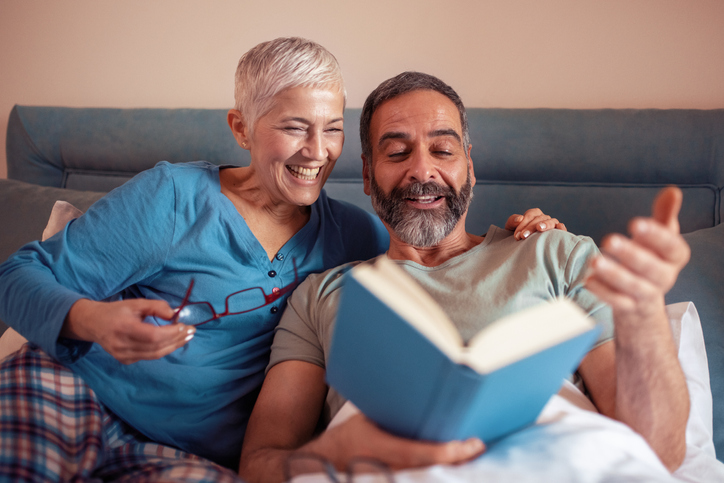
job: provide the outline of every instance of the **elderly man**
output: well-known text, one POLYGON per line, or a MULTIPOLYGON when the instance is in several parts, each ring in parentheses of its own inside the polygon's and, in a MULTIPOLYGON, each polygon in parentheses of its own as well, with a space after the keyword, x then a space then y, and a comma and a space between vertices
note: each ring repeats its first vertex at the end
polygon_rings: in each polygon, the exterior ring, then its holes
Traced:
MULTIPOLYGON (((434 76, 407 72, 382 83, 366 100, 361 120, 365 189, 391 237, 388 255, 433 295, 467 338, 500 316, 547 298, 567 295, 607 328, 576 372, 598 412, 623 422, 642 435, 669 471, 679 467, 685 455, 685 430, 689 407, 688 393, 665 312, 664 296, 689 258, 689 248, 679 233, 677 217, 681 201, 680 190, 666 189, 655 202, 653 216, 634 220, 630 225, 631 239, 618 235, 609 236, 601 246, 606 256, 600 256, 592 240, 556 230, 533 236, 527 244, 514 244, 510 233, 495 228, 482 237, 465 231, 465 219, 475 181, 464 106, 455 91, 434 76)), ((284 463, 291 454, 306 452, 322 455, 340 469, 356 456, 372 457, 395 469, 471 460, 485 450, 484 442, 475 439, 440 443, 405 440, 382 431, 360 414, 318 435, 345 401, 325 384, 325 364, 343 276, 352 263, 309 278, 294 293, 277 330, 267 376, 248 425, 239 474, 252 481, 281 480, 284 463)))

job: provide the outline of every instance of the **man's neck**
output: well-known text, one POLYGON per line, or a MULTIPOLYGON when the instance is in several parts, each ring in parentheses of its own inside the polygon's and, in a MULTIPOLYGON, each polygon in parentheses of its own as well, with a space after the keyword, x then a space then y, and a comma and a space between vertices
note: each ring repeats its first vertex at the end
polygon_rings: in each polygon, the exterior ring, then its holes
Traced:
POLYGON ((466 252, 478 245, 483 241, 484 237, 471 234, 466 232, 463 220, 461 220, 457 227, 444 239, 437 245, 430 247, 417 247, 404 243, 398 238, 394 232, 390 231, 390 246, 387 254, 389 258, 399 260, 409 260, 424 266, 431 267, 438 266, 454 257, 466 252))

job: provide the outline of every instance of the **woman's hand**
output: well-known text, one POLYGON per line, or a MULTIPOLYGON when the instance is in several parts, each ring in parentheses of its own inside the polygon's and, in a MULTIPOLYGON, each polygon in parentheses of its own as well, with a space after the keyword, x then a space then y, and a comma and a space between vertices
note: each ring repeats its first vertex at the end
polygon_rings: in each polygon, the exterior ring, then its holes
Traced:
POLYGON ((155 316, 169 321, 173 317, 174 311, 165 301, 141 299, 125 300, 114 302, 98 302, 80 298, 71 308, 61 331, 61 336, 98 343, 111 355, 123 364, 130 364, 142 360, 158 359, 185 345, 193 336, 196 327, 180 324, 172 324, 161 326, 152 325, 143 321, 146 316, 155 316))
POLYGON ((514 238, 517 240, 523 240, 529 237, 535 231, 544 232, 553 229, 567 230, 564 224, 559 222, 556 218, 546 215, 539 208, 534 208, 526 211, 524 215, 514 214, 510 216, 505 225, 505 230, 514 231, 514 238))

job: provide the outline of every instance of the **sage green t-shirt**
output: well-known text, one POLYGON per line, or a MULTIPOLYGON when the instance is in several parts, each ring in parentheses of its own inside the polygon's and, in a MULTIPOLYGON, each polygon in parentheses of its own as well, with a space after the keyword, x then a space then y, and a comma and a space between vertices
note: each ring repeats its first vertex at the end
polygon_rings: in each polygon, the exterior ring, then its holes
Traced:
MULTIPOLYGON (((477 246, 435 267, 426 267, 411 261, 395 261, 430 293, 457 327, 465 341, 492 322, 511 313, 563 296, 570 298, 604 327, 597 344, 613 338, 613 325, 611 310, 583 287, 587 261, 598 253, 598 249, 590 238, 556 230, 534 234, 524 241, 516 241, 512 236, 512 232, 491 226, 484 240, 477 246)), ((360 262, 353 262, 307 278, 293 293, 276 331, 267 370, 281 362, 291 360, 305 361, 325 368, 344 274, 360 262)), ((345 401, 340 395, 330 388, 321 422, 327 424, 345 401)))

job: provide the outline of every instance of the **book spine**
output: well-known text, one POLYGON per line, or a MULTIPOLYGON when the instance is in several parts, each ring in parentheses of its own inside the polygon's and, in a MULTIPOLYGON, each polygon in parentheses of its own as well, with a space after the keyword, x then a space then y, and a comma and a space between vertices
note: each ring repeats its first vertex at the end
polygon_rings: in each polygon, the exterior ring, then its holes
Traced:
POLYGON ((426 410, 426 415, 420 428, 418 437, 425 440, 445 442, 460 438, 464 431, 465 416, 470 409, 471 403, 480 387, 484 383, 485 377, 467 366, 453 363, 451 360, 446 371, 441 371, 441 375, 436 385, 437 389, 435 398, 431 399, 426 410))

